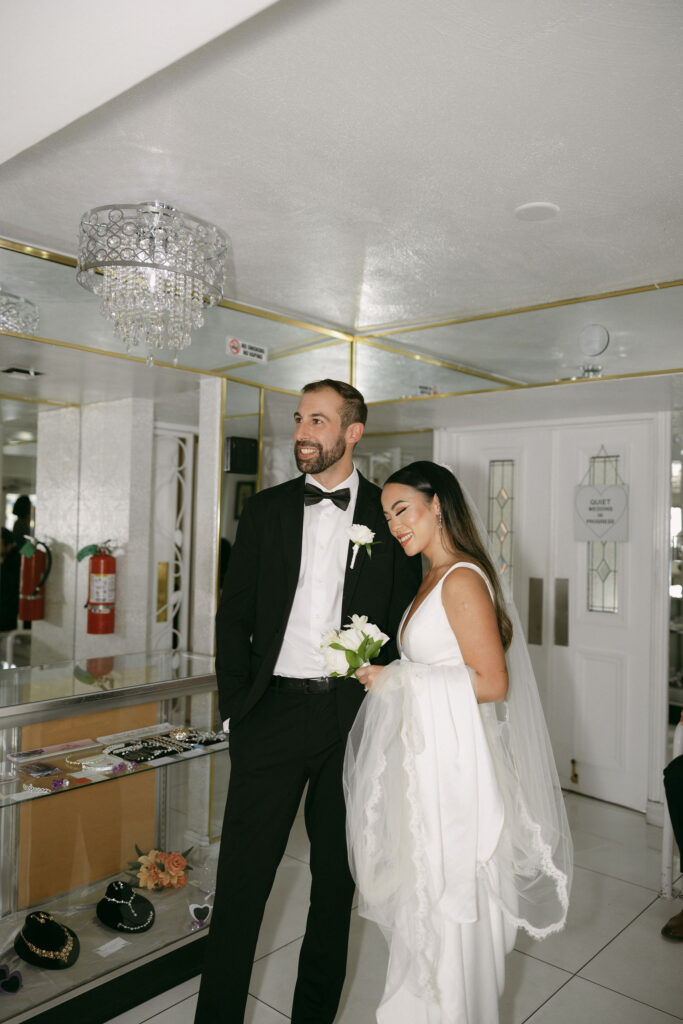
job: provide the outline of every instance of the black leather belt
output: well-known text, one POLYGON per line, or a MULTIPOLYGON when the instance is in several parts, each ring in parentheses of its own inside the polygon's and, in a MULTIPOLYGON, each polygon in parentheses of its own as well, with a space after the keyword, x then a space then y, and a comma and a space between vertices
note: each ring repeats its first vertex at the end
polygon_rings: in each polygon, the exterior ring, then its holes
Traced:
POLYGON ((331 676, 308 678, 294 678, 290 677, 272 676, 270 685, 274 688, 281 692, 289 693, 310 694, 318 694, 330 692, 336 688, 340 677, 329 677, 331 676))

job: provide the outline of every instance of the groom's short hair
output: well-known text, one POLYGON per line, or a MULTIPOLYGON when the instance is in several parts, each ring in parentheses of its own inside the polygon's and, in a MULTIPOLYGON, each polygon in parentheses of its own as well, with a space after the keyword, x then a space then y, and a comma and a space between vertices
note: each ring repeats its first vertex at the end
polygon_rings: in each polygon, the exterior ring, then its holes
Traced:
POLYGON ((328 388, 337 392, 343 400, 341 412, 341 423, 344 430, 352 423, 360 423, 365 425, 367 418, 367 408, 362 394, 353 386, 345 382, 332 379, 324 379, 319 381, 308 383, 301 390, 303 394, 322 390, 328 388))

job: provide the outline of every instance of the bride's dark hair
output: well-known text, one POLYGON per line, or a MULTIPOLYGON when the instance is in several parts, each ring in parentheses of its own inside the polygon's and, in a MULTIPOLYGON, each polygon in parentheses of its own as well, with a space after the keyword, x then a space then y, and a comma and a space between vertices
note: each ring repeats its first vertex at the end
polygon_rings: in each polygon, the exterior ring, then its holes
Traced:
POLYGON ((430 461, 416 461, 391 474, 384 484, 401 484, 415 489, 430 501, 437 495, 440 503, 444 531, 454 552, 460 551, 472 557, 484 570, 493 588, 498 628, 504 650, 508 649, 512 639, 512 624, 506 612, 504 599, 498 578, 484 544, 480 538, 459 482, 450 471, 430 461))

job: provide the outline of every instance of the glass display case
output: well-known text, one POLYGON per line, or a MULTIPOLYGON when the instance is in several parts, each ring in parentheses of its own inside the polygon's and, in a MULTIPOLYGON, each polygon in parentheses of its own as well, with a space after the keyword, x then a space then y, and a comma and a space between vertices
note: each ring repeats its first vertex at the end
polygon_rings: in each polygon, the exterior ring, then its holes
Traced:
MULTIPOLYGON (((0 976, 0 1022, 65 1020, 106 1020, 154 992, 140 982, 140 972, 151 968, 158 980, 163 974, 160 966, 174 956, 192 965, 192 949, 205 934, 211 911, 220 826, 229 772, 228 743, 217 717, 213 658, 177 654, 116 656, 103 664, 26 667, 2 673, 0 716, 0 976)), ((182 979, 175 969, 168 984, 182 979)))

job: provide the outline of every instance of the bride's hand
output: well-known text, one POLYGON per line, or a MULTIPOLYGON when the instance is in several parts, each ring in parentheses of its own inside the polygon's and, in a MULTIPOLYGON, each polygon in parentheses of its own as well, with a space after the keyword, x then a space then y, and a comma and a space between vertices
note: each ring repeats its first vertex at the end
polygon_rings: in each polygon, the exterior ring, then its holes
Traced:
POLYGON ((356 670, 356 675, 366 691, 370 689, 376 680, 378 676, 383 670, 384 666, 374 665, 366 665, 356 670))

